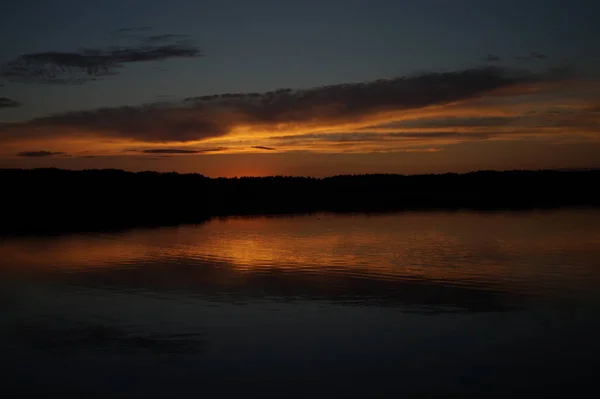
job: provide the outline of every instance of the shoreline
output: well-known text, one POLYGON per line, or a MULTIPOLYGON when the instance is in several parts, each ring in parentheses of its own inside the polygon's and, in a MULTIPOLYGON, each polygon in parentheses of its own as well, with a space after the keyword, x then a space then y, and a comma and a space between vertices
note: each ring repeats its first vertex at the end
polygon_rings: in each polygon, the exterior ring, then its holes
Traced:
POLYGON ((4 214, 0 223, 0 236, 48 234, 75 232, 116 231, 139 227, 156 227, 203 223, 216 218, 235 216, 299 215, 321 213, 347 214, 352 213, 368 214, 413 211, 524 211, 567 208, 600 208, 600 194, 596 188, 600 180, 600 170, 580 171, 482 171, 463 174, 421 175, 368 175, 336 176, 322 179, 284 176, 252 178, 210 178, 195 174, 144 172, 128 172, 117 170, 4 169, 0 173, 0 183, 4 189, 4 214))

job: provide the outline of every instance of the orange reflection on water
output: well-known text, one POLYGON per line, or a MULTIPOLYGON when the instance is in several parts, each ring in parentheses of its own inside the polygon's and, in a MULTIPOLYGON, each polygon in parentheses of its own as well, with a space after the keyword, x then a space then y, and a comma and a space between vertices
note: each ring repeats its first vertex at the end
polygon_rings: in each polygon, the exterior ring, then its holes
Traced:
POLYGON ((325 278, 325 282, 336 277, 385 280, 425 280, 454 285, 485 285, 491 288, 541 285, 549 287, 587 287, 600 282, 600 270, 594 266, 600 264, 600 212, 596 210, 566 210, 526 213, 415 212, 374 216, 338 216, 325 214, 293 217, 259 217, 216 220, 200 225, 145 230, 139 229, 113 234, 95 234, 40 238, 13 238, 0 242, 0 255, 3 260, 2 272, 46 274, 114 269, 120 271, 131 268, 167 268, 166 274, 177 264, 179 276, 188 283, 205 283, 207 279, 240 283, 254 276, 281 272, 288 278, 325 278))

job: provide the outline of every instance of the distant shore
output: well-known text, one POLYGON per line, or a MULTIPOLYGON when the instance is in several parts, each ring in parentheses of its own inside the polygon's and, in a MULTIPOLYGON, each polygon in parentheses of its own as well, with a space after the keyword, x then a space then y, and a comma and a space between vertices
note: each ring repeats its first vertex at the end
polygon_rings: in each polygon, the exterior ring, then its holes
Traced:
POLYGON ((517 210, 571 207, 600 207, 600 170, 555 171, 551 170, 531 171, 481 171, 463 174, 413 175, 348 175, 325 178, 289 177, 208 178, 199 174, 144 172, 133 173, 120 170, 0 169, 0 180, 3 190, 3 215, 0 225, 0 234, 47 234, 80 231, 118 230, 132 227, 161 226, 204 222, 214 217, 241 215, 261 215, 327 212, 381 212, 411 210, 517 210))

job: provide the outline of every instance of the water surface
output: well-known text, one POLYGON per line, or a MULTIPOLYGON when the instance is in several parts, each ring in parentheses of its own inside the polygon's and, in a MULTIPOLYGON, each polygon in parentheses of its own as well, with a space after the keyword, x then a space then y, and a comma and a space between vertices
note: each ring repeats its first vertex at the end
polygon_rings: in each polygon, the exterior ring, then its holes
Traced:
POLYGON ((600 363, 600 320, 600 210, 558 210, 531 212, 414 212, 380 215, 329 215, 217 219, 200 225, 45 237, 2 238, 0 242, 0 351, 3 355, 1 375, 8 397, 55 393, 67 397, 172 397, 192 395, 214 397, 417 397, 475 394, 491 397, 574 394, 592 386, 600 363))

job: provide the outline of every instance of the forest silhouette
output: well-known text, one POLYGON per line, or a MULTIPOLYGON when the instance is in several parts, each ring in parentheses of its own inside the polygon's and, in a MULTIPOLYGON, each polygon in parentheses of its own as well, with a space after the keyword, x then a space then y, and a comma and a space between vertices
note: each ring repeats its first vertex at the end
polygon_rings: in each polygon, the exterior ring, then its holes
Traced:
POLYGON ((595 188, 600 180, 600 170, 481 171, 462 174, 397 175, 393 174, 361 175, 344 175, 322 178, 280 176, 268 177, 211 178, 198 174, 161 173, 148 171, 136 173, 112 169, 86 170, 48 169, 0 169, 0 180, 3 190, 3 216, 0 228, 2 234, 42 234, 75 231, 116 230, 132 227, 161 226, 188 223, 201 223, 215 217, 238 215, 311 213, 318 212, 379 212, 413 210, 457 210, 462 209, 485 210, 517 210, 580 206, 591 207, 600 206, 600 192, 595 188))

